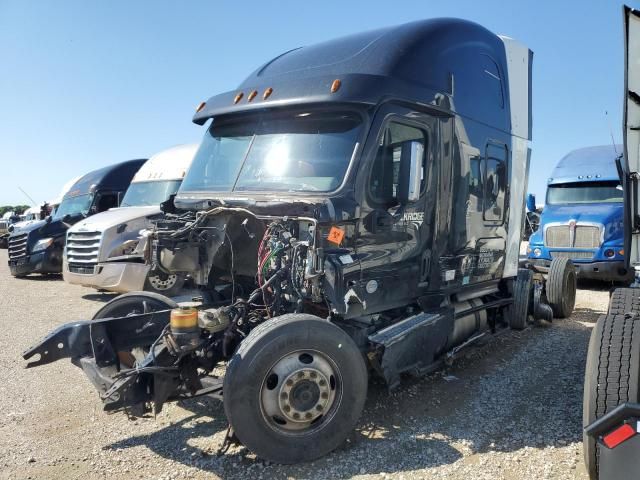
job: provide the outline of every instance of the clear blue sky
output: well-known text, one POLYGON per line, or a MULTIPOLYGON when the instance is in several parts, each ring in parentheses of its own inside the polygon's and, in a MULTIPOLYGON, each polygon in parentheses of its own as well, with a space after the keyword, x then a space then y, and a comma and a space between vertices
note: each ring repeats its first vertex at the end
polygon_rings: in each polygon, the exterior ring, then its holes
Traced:
MULTIPOLYGON (((578 147, 611 143, 610 125, 616 141, 621 141, 621 111, 623 79, 622 3, 614 0, 551 1, 406 0, 349 2, 344 0, 247 2, 212 1, 46 1, 0 0, 0 204, 29 203, 17 187, 22 187, 38 202, 55 197, 66 180, 101 166, 127 159, 145 157, 174 144, 199 141, 204 131, 190 121, 196 105, 211 95, 235 88, 257 65, 288 49, 351 33, 429 17, 452 16, 474 20, 495 32, 519 39, 534 51, 533 97, 534 133, 530 190, 542 197, 549 172, 563 154, 578 147)), ((638 1, 629 3, 639 9, 638 1)))

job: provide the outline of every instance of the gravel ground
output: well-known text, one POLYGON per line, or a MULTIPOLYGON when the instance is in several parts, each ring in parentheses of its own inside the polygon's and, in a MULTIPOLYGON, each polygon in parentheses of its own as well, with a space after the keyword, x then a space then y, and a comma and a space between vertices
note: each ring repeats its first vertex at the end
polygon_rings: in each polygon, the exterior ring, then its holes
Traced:
POLYGON ((222 405, 210 398, 169 405, 158 416, 130 421, 122 414, 104 415, 98 397, 80 370, 65 361, 26 371, 20 353, 57 325, 68 320, 88 318, 111 296, 64 283, 59 277, 12 278, 6 266, 6 250, 0 250, 0 308, 4 330, 0 342, 0 479, 9 478, 155 478, 162 479, 185 478, 293 478, 498 479, 586 479, 581 450, 581 401, 584 364, 588 340, 593 323, 608 304, 608 287, 593 284, 580 286, 576 311, 571 319, 517 333, 509 332, 476 349, 448 370, 423 379, 407 379, 399 390, 389 394, 382 383, 370 382, 369 398, 358 428, 341 448, 317 462, 295 466, 279 466, 260 461, 240 446, 218 457, 226 426, 222 405))

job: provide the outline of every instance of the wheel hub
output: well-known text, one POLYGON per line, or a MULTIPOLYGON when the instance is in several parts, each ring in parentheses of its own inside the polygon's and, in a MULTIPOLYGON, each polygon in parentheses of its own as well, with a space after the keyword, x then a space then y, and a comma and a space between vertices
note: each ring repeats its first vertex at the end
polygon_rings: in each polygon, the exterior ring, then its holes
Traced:
POLYGON ((323 373, 318 370, 311 368, 296 371, 290 374, 281 385, 279 397, 279 406, 285 418, 294 422, 311 422, 323 414, 326 409, 330 396, 330 391, 329 382, 323 373))
POLYGON ((311 428, 316 420, 332 411, 338 390, 337 376, 331 361, 318 352, 304 351, 289 354, 279 360, 268 372, 261 390, 261 402, 262 412, 266 420, 275 428, 288 431, 300 431, 311 428))
POLYGON ((166 290, 170 288, 175 284, 177 279, 177 275, 173 274, 169 275, 170 274, 157 274, 149 277, 149 283, 157 290, 166 290))

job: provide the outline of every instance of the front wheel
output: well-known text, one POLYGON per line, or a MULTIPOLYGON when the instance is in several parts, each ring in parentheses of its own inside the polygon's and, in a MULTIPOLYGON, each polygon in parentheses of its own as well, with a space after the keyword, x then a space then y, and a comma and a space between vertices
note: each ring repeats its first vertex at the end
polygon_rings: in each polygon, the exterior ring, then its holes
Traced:
POLYGON ((239 440, 259 457, 279 463, 289 464, 310 461, 327 454, 342 444, 353 429, 362 411, 366 397, 368 377, 363 356, 351 338, 342 329, 327 321, 307 314, 288 314, 268 321, 253 330, 243 342, 228 364, 223 385, 224 408, 229 422, 239 440))

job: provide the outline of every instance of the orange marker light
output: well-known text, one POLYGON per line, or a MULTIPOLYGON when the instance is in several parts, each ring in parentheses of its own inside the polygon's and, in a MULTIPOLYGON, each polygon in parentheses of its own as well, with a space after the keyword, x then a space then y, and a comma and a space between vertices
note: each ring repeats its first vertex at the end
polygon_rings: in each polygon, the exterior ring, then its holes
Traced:
POLYGON ((243 98, 243 94, 244 93, 240 92, 235 96, 234 100, 234 104, 236 104, 243 98))
POLYGON ((343 229, 334 226, 330 229, 329 234, 327 238, 328 241, 337 245, 340 245, 345 235, 345 231, 343 229))
POLYGON ((257 95, 257 91, 255 90, 248 95, 247 99, 250 103, 257 95))
POLYGON ((271 87, 270 87, 266 89, 263 94, 263 99, 265 100, 272 94, 273 90, 271 87))
POLYGON ((332 94, 338 91, 341 86, 341 81, 338 79, 336 79, 332 82, 330 90, 332 94))
POLYGON ((204 109, 206 105, 206 102, 202 102, 197 106, 196 111, 196 113, 198 113, 204 109))

